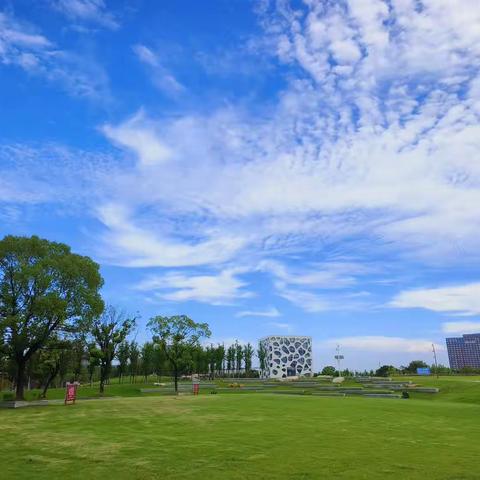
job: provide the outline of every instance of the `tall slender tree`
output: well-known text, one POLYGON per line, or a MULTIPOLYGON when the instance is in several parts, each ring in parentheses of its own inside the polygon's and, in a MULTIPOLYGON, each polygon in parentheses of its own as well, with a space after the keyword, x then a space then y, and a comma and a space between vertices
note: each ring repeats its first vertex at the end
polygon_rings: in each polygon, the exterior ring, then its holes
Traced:
POLYGON ((252 369, 252 359, 254 351, 252 345, 248 342, 243 348, 243 353, 245 364, 245 370, 246 374, 250 373, 252 369))
POLYGON ((261 375, 265 375, 266 368, 266 364, 267 352, 263 343, 261 341, 258 348, 257 353, 257 355, 259 360, 261 375))
POLYGON ((130 354, 130 345, 128 341, 123 341, 118 348, 117 356, 119 364, 117 369, 119 377, 119 383, 122 383, 124 375, 127 373, 128 365, 130 354))
POLYGON ((148 376, 153 373, 154 369, 154 364, 155 348, 153 342, 145 342, 141 350, 141 367, 142 373, 144 377, 145 383, 148 381, 148 376))
POLYGON ((215 368, 217 372, 219 372, 223 373, 224 368, 225 354, 225 347, 223 344, 219 344, 221 345, 218 345, 215 351, 215 368))
POLYGON ((129 362, 131 382, 135 383, 139 368, 140 352, 139 346, 137 342, 131 341, 129 348, 129 362))
POLYGON ((235 356, 236 370, 239 375, 242 369, 242 364, 244 356, 244 351, 242 345, 236 340, 234 345, 235 349, 235 356))
POLYGON ((234 369, 235 363, 235 347, 234 345, 230 345, 227 350, 226 358, 227 368, 228 374, 231 375, 234 369))

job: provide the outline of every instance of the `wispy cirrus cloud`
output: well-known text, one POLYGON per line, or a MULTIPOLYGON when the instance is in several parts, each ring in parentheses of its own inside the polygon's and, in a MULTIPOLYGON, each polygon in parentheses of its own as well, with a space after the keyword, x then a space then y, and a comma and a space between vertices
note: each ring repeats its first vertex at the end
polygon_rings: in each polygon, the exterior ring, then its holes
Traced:
POLYGON ((52 0, 51 3, 52 7, 63 14, 72 21, 96 25, 110 29, 115 30, 120 27, 119 21, 115 14, 108 10, 106 2, 103 0, 52 0))
POLYGON ((261 310, 243 310, 238 312, 235 316, 240 318, 245 317, 277 317, 281 316, 281 314, 279 310, 275 307, 269 307, 269 308, 261 310))
POLYGON ((286 332, 287 333, 291 333, 294 331, 294 327, 292 324, 285 322, 271 322, 267 323, 267 326, 276 330, 281 330, 286 332))
POLYGON ((142 44, 137 44, 132 47, 138 59, 149 68, 152 82, 159 90, 170 96, 175 96, 180 94, 185 91, 185 87, 178 81, 172 73, 167 70, 160 60, 159 55, 150 48, 142 44))
POLYGON ((91 58, 87 58, 75 52, 63 49, 50 40, 33 25, 28 22, 22 21, 10 14, 0 11, 0 64, 10 67, 14 66, 22 69, 29 74, 41 77, 50 82, 61 85, 68 93, 74 96, 89 98, 106 102, 110 100, 109 81, 105 69, 98 63, 91 58))

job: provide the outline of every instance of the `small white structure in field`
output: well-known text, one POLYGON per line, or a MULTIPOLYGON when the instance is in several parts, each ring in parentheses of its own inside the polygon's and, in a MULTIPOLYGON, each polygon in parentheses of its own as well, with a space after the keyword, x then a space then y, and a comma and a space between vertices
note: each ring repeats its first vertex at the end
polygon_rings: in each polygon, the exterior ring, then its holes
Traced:
POLYGON ((307 336, 269 336, 260 340, 260 345, 263 349, 265 353, 265 357, 264 368, 262 372, 262 377, 267 378, 286 379, 290 377, 305 376, 312 376, 312 338, 307 336))

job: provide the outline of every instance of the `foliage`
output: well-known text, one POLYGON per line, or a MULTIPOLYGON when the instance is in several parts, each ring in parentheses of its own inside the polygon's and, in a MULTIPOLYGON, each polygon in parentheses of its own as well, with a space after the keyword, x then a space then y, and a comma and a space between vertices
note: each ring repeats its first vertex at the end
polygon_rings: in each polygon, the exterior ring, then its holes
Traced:
POLYGON ((252 359, 254 351, 252 346, 249 342, 244 346, 243 350, 243 354, 245 363, 245 372, 248 374, 252 369, 252 359))
POLYGON ((407 367, 402 367, 402 370, 406 373, 411 373, 416 374, 417 372, 417 368, 429 368, 428 364, 421 360, 412 360, 407 367))
POLYGON ((243 354, 243 349, 242 345, 239 344, 238 340, 236 340, 234 345, 235 351, 235 360, 236 372, 240 372, 242 368, 243 354))
POLYGON ((153 334, 153 341, 161 346, 165 354, 173 369, 175 389, 178 394, 178 377, 190 366, 192 350, 199 345, 200 338, 209 338, 211 333, 206 323, 196 323, 186 315, 168 316, 157 316, 150 319, 148 323, 148 327, 153 334))
POLYGON ((16 399, 23 399, 24 395, 25 372, 34 354, 46 344, 48 340, 57 334, 78 332, 87 329, 92 319, 103 311, 103 302, 98 291, 103 283, 99 270, 99 266, 89 258, 71 253, 70 249, 67 245, 49 241, 35 237, 22 237, 6 236, 0 243, 0 332, 6 340, 6 352, 15 365, 16 399))
POLYGON ((2 397, 3 399, 3 401, 11 401, 15 400, 15 394, 12 392, 5 392, 2 397))
POLYGON ((235 361, 235 354, 236 352, 235 347, 233 344, 228 347, 226 355, 227 370, 230 374, 234 369, 235 361))
POLYGON ((142 373, 146 381, 149 375, 154 372, 155 350, 155 345, 151 342, 146 342, 141 349, 141 367, 142 373))
POLYGON ((90 355, 98 360, 100 367, 100 393, 104 392, 105 383, 108 381, 111 371, 112 362, 116 355, 118 347, 127 337, 135 325, 135 318, 126 318, 124 314, 117 311, 112 305, 105 310, 102 316, 95 318, 92 329, 92 336, 94 344, 90 350, 90 355))
POLYGON ((49 387, 57 375, 62 372, 64 376, 67 369, 73 358, 72 354, 73 350, 73 346, 72 342, 55 338, 53 338, 48 340, 46 344, 39 352, 37 359, 37 373, 42 382, 43 389, 40 395, 41 398, 45 398, 49 387))
POLYGON ((122 381, 124 376, 127 372, 128 364, 130 356, 130 346, 128 341, 124 341, 119 344, 118 348, 117 353, 118 364, 117 371, 120 381, 122 381))
POLYGON ((387 377, 395 375, 398 371, 394 366, 390 365, 383 365, 376 370, 375 375, 376 376, 383 377, 387 377))
POLYGON ((322 369, 321 374, 322 375, 335 376, 336 374, 336 368, 333 366, 326 366, 322 369))
POLYGON ((266 369, 266 362, 267 352, 263 343, 260 342, 259 345, 257 352, 258 360, 259 358, 260 369, 263 373, 266 369))
POLYGON ((138 373, 140 356, 140 349, 138 343, 132 340, 129 345, 129 360, 130 376, 134 384, 135 382, 135 378, 138 373))

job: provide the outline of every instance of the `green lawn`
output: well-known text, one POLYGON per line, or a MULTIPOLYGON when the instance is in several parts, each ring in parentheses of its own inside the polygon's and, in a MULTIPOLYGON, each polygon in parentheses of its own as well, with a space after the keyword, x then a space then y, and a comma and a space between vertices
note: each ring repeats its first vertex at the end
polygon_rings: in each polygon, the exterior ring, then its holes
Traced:
MULTIPOLYGON (((85 401, 72 406, 54 405, 15 410, 0 410, 0 478, 25 479, 79 478, 148 479, 369 479, 399 478, 429 480, 479 479, 477 466, 480 440, 480 383, 476 377, 422 379, 423 385, 438 385, 448 390, 444 393, 409 399, 328 398, 257 393, 238 395, 229 394, 170 397, 145 396, 85 401)), ((133 386, 122 386, 130 394, 133 386)))

